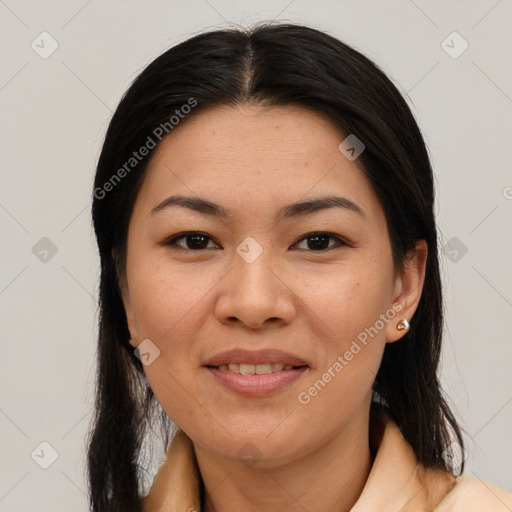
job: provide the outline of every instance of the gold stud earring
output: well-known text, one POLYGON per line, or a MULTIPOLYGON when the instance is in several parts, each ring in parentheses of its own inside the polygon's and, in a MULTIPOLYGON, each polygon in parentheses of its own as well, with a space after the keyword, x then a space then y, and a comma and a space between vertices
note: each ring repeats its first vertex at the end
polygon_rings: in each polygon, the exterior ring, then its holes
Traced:
POLYGON ((405 319, 402 319, 397 325, 396 329, 400 331, 403 330, 409 330, 410 326, 409 322, 405 319))

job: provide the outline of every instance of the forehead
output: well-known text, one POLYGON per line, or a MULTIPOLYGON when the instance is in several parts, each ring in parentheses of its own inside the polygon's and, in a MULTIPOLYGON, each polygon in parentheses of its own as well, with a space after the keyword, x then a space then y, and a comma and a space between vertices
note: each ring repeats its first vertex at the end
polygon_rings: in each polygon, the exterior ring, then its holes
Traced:
POLYGON ((286 164, 311 163, 323 159, 332 153, 334 142, 336 148, 344 137, 342 132, 323 115, 300 106, 257 106, 240 105, 235 107, 220 106, 212 107, 186 118, 163 142, 157 150, 157 158, 174 151, 175 156, 183 157, 185 152, 191 163, 214 157, 214 163, 219 162, 236 165, 236 161, 248 164, 266 163, 269 167, 257 169, 255 165, 250 165, 251 169, 261 173, 278 170, 286 164))
POLYGON ((346 136, 324 115, 299 106, 278 106, 266 107, 245 105, 236 107, 212 107, 186 118, 161 142, 152 159, 139 196, 146 209, 151 209, 168 195, 176 193, 211 198, 231 209, 246 208, 252 204, 261 212, 278 209, 285 203, 291 203, 302 198, 331 194, 342 194, 370 212, 380 207, 369 182, 357 161, 350 161, 337 148, 346 136))

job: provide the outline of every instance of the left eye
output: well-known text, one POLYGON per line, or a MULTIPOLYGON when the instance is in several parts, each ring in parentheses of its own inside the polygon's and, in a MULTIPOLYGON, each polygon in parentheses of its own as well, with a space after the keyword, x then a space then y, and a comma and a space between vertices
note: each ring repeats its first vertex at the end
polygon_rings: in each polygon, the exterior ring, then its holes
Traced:
POLYGON ((345 242, 339 237, 326 232, 318 232, 309 234, 304 237, 297 242, 297 246, 304 241, 305 241, 307 247, 299 249, 313 250, 317 252, 332 248, 334 246, 329 244, 329 239, 338 241, 338 246, 345 245, 345 242))

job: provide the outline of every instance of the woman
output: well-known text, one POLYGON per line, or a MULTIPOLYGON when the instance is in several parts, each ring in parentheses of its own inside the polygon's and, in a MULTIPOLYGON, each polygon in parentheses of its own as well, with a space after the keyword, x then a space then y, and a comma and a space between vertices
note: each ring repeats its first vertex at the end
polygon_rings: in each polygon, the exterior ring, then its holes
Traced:
POLYGON ((127 91, 111 121, 98 164, 94 190, 93 219, 101 258, 100 319, 96 413, 88 451, 91 508, 95 511, 296 511, 453 511, 512 510, 512 496, 493 485, 457 474, 463 443, 461 431, 442 393, 436 373, 440 356, 443 315, 437 248, 432 170, 420 131, 405 101, 387 77, 363 55, 320 31, 296 25, 262 25, 250 31, 226 30, 201 34, 167 51, 148 66, 127 91), (141 446, 154 420, 159 421, 167 454, 147 497, 142 495, 141 446), (171 443, 172 422, 178 430, 171 443))

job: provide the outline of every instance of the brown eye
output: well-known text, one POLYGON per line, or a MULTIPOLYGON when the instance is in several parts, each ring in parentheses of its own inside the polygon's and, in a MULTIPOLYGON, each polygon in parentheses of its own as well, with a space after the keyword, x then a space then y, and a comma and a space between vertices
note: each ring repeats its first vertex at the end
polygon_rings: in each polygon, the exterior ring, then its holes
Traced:
POLYGON ((306 247, 298 248, 301 250, 310 250, 318 252, 333 248, 333 247, 338 246, 346 245, 344 241, 339 237, 330 233, 326 232, 315 232, 307 235, 298 241, 297 245, 303 241, 306 241, 306 247), (334 240, 337 241, 337 244, 329 245, 330 240, 334 240))
POLYGON ((203 233, 193 232, 183 233, 179 235, 173 237, 165 242, 165 246, 175 246, 177 250, 188 251, 195 251, 209 249, 208 244, 210 241, 213 242, 211 238, 203 233))

